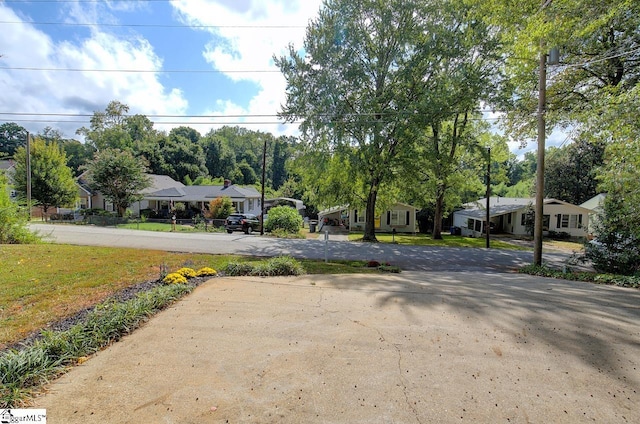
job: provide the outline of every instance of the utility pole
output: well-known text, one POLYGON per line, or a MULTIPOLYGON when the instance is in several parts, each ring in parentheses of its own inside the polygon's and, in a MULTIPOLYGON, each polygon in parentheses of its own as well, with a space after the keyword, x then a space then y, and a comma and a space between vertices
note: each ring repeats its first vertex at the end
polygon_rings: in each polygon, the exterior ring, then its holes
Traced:
POLYGON ((487 174, 486 197, 486 230, 485 228, 486 234, 486 248, 489 249, 490 247, 490 197, 491 193, 490 184, 491 160, 491 151, 490 146, 487 150, 488 159, 487 157, 487 174))
POLYGON ((27 197, 28 219, 30 222, 31 218, 32 209, 31 206, 31 200, 32 195, 31 190, 31 159, 30 134, 27 130, 26 149, 26 170, 27 174, 26 177, 27 185, 26 189, 27 197))
POLYGON ((545 119, 546 107, 546 78, 547 56, 545 52, 545 43, 541 40, 541 50, 539 62, 539 91, 538 114, 537 155, 535 211, 534 222, 534 265, 538 266, 542 265, 542 249, 543 227, 544 180, 545 143, 546 135, 546 123, 545 119))
POLYGON ((263 136, 264 141, 263 146, 262 168, 261 185, 262 189, 261 190, 261 213, 260 220, 261 224, 260 235, 264 235, 264 219, 265 209, 264 205, 265 201, 265 182, 266 160, 266 155, 267 137, 263 136))

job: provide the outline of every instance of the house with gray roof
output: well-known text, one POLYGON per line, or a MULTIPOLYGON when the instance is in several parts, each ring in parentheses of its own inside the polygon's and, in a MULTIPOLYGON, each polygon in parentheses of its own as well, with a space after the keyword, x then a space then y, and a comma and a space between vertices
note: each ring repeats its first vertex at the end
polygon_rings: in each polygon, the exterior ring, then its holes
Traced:
POLYGON ((261 194, 253 187, 242 187, 234 185, 228 180, 226 180, 222 186, 187 186, 183 185, 163 188, 158 190, 149 190, 145 191, 143 200, 148 202, 146 206, 159 212, 166 210, 168 211, 174 203, 181 202, 192 209, 199 210, 204 210, 211 200, 221 197, 229 197, 236 211, 242 213, 249 213, 257 215, 261 215, 261 194))
MULTIPOLYGON (((149 174, 152 183, 150 187, 142 191, 143 199, 133 204, 129 208, 134 216, 139 216, 141 210, 150 209, 155 211, 162 216, 169 216, 169 212, 176 203, 184 203, 187 210, 203 211, 210 202, 219 197, 226 196, 230 198, 237 212, 252 213, 257 215, 261 214, 260 194, 254 187, 242 187, 234 185, 229 180, 225 180, 224 184, 220 186, 187 186, 164 175, 149 174)), ((114 211, 113 206, 98 192, 92 189, 81 176, 78 181, 81 208, 93 208, 114 211)))
MULTIPOLYGON (((535 207, 536 198, 518 198, 490 197, 489 202, 489 209, 491 232, 518 235, 529 235, 526 226, 526 216, 530 207, 535 207)), ((587 237, 590 210, 570 203, 555 199, 544 199, 543 208, 543 231, 553 231, 559 233, 564 232, 573 237, 587 237)), ((461 229, 461 235, 478 237, 485 233, 486 223, 486 197, 463 205, 463 209, 453 212, 453 225, 461 229)))

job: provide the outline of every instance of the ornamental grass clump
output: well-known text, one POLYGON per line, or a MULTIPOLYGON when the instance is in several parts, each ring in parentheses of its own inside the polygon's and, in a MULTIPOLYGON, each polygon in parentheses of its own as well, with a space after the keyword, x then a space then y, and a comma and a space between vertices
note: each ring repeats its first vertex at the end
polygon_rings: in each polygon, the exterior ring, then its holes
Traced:
POLYGON ((265 261, 265 260, 255 263, 241 263, 233 262, 229 263, 225 269, 226 275, 233 276, 282 276, 301 275, 307 273, 300 263, 294 259, 289 257, 277 257, 265 261))
POLYGON ((149 291, 139 294, 134 298, 124 302, 108 301, 98 305, 86 317, 83 321, 64 331, 44 331, 40 339, 21 349, 9 350, 0 355, 0 408, 13 408, 26 405, 27 398, 38 391, 39 387, 63 372, 71 365, 80 361, 87 356, 118 340, 138 327, 152 315, 191 291, 192 287, 188 285, 169 285, 157 287, 149 291))

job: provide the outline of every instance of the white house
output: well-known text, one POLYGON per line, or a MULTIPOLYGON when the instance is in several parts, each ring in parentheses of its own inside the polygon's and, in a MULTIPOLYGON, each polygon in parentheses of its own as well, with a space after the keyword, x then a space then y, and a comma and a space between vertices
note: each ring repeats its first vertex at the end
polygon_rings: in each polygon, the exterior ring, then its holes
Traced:
MULTIPOLYGON (((564 232, 573 237, 587 237, 590 210, 585 208, 555 199, 545 199, 543 206, 543 231, 553 231, 559 233, 564 232)), ((516 198, 490 197, 489 202, 491 232, 519 235, 529 235, 525 223, 528 207, 535 207, 535 198, 516 198)), ((453 212, 453 226, 461 228, 461 235, 478 237, 485 232, 486 218, 486 198, 463 205, 463 209, 453 212)))
MULTIPOLYGON (((417 227, 416 213, 418 208, 402 203, 396 203, 394 206, 379 216, 376 216, 374 225, 376 231, 387 232, 391 232, 395 229, 398 233, 416 233, 417 227)), ((320 225, 342 225, 346 227, 351 231, 363 231, 366 220, 365 209, 350 209, 348 205, 335 207, 319 212, 318 216, 320 225)))
POLYGON ((601 193, 586 201, 579 206, 590 210, 589 217, 589 223, 588 227, 589 237, 593 235, 595 228, 594 228, 598 220, 598 216, 602 211, 602 207, 606 194, 601 193))
MULTIPOLYGON (((250 213, 258 215, 261 213, 261 195, 254 187, 242 187, 234 185, 227 179, 222 186, 186 186, 168 176, 148 174, 152 182, 151 186, 143 191, 143 200, 133 203, 129 208, 135 216, 139 215, 140 210, 153 209, 161 215, 168 215, 172 205, 178 202, 184 203, 187 208, 200 211, 214 199, 225 196, 230 198, 236 211, 244 213, 250 213)), ((91 189, 81 177, 78 182, 81 208, 94 208, 114 211, 113 206, 98 192, 91 189)))

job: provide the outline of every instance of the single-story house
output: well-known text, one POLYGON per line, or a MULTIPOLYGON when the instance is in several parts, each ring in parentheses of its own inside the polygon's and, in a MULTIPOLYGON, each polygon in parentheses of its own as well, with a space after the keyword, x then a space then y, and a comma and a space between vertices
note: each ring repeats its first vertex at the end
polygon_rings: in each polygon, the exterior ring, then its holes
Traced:
MULTIPOLYGON (((189 208, 200 211, 205 209, 209 202, 219 197, 226 196, 230 198, 236 211, 246 213, 252 213, 257 215, 261 214, 261 195, 254 187, 242 187, 234 185, 227 179, 222 186, 186 186, 168 176, 148 174, 152 181, 152 185, 143 191, 143 199, 133 204, 129 207, 134 216, 138 216, 141 210, 148 209, 154 210, 161 215, 168 215, 171 208, 174 204, 179 202, 183 203, 189 208)), ((98 192, 91 189, 82 176, 78 179, 80 202, 80 208, 94 208, 114 211, 114 207, 98 192)))
MULTIPOLYGON (((417 229, 417 225, 416 214, 419 209, 413 206, 402 203, 397 203, 392 207, 376 218, 374 224, 376 231, 387 232, 395 231, 401 233, 416 233, 417 229)), ((364 209, 351 209, 348 205, 333 207, 318 213, 319 222, 320 228, 325 225, 341 225, 352 231, 363 231, 365 226, 366 218, 366 214, 364 209)))
MULTIPOLYGON (((586 208, 555 199, 544 199, 543 210, 543 231, 565 232, 574 237, 587 237, 587 230, 589 223, 589 215, 591 211, 586 208)), ((490 197, 489 202, 491 232, 518 235, 529 235, 525 223, 528 206, 535 207, 535 198, 516 198, 490 197)), ((485 233, 486 217, 486 198, 463 205, 463 209, 453 212, 453 225, 461 229, 461 234, 467 236, 473 236, 477 237, 485 233)))
POLYGON ((602 211, 602 207, 606 194, 601 193, 586 201, 579 206, 590 210, 588 230, 590 238, 593 235, 595 226, 598 221, 598 216, 602 211))

